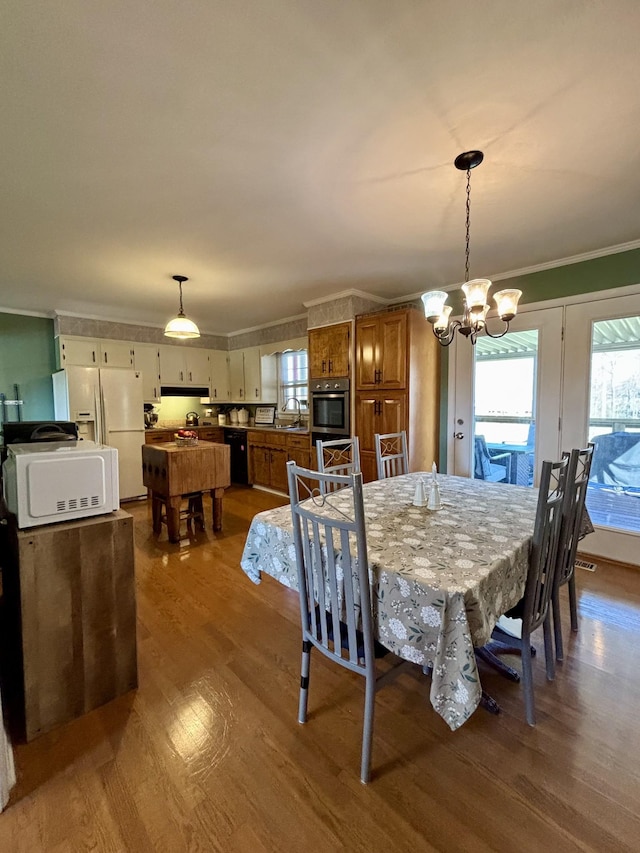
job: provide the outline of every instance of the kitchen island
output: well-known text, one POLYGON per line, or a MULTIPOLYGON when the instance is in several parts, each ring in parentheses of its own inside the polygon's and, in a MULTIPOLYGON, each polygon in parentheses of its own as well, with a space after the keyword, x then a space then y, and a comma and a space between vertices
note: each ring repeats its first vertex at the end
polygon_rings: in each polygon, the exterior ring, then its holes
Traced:
POLYGON ((212 499, 212 519, 214 532, 222 529, 222 504, 224 489, 230 486, 230 455, 228 445, 199 440, 194 446, 180 446, 175 443, 147 444, 142 447, 143 477, 144 485, 151 490, 153 523, 154 532, 159 534, 161 527, 161 514, 162 504, 166 505, 166 519, 170 542, 179 542, 180 507, 182 496, 209 491, 212 499))

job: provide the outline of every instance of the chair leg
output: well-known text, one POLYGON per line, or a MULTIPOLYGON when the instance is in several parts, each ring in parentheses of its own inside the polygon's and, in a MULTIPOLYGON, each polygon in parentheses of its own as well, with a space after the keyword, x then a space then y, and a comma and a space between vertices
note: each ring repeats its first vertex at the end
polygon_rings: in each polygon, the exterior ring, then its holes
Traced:
POLYGON ((545 658, 547 678, 549 681, 553 681, 555 677, 555 660, 553 650, 553 645, 551 625, 551 613, 547 611, 547 615, 543 623, 543 629, 545 653, 545 658))
MULTIPOLYGON (((525 712, 527 723, 531 726, 535 726, 535 708, 534 697, 533 678, 531 657, 527 655, 523 655, 522 659, 523 669, 522 676, 525 706, 525 712)), ((529 635, 523 633, 523 643, 529 644, 529 635)))
MULTIPOLYGON (((492 639, 504 645, 504 648, 500 650, 504 653, 517 654, 521 654, 522 650, 522 643, 521 639, 513 635, 504 629, 497 623, 492 632, 492 639)), ((536 656, 536 647, 530 644, 530 652, 531 656, 536 656)))
POLYGON ((559 588, 555 588, 552 597, 552 606, 553 624, 555 644, 555 652, 556 660, 560 662, 564 661, 561 617, 560 603, 559 598, 559 588))
POLYGON ((375 680, 375 676, 370 676, 365 679, 365 699, 363 731, 361 767, 361 780, 364 784, 369 783, 371 758, 374 715, 376 686, 375 680))
POLYGON ((577 603, 575 580, 575 569, 574 572, 569 579, 568 583, 569 599, 570 605, 571 625, 572 631, 577 632, 578 630, 577 603))
POLYGON ((305 723, 307 716, 308 691, 310 670, 311 642, 308 640, 303 640, 302 647, 301 677, 300 686, 298 722, 305 723))

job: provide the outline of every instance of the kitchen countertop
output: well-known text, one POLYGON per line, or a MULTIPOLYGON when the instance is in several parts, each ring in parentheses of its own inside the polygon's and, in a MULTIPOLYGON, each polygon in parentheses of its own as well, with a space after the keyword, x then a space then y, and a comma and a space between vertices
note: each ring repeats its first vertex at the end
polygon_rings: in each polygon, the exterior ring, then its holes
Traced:
POLYGON ((236 424, 229 424, 221 425, 215 422, 200 423, 197 427, 188 427, 183 424, 177 426, 174 424, 166 426, 160 423, 146 429, 147 432, 158 431, 176 431, 179 429, 192 429, 195 431, 205 428, 236 429, 234 430, 279 432, 294 434, 309 434, 310 430, 307 426, 297 427, 288 427, 284 428, 273 425, 258 425, 236 424))

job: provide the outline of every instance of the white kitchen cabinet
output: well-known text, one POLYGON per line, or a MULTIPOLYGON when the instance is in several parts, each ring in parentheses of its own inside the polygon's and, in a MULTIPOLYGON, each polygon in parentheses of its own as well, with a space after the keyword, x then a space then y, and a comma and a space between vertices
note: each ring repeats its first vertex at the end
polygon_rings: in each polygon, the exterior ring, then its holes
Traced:
POLYGON ((215 350, 209 350, 210 380, 210 400, 217 402, 225 402, 230 401, 229 352, 225 351, 215 350))
POLYGON ((245 398, 244 361, 244 354, 243 350, 233 350, 229 352, 229 368, 230 398, 232 402, 244 402, 245 398))
POLYGON ((246 402, 258 402, 262 401, 261 359, 260 351, 260 347, 252 347, 243 350, 244 360, 244 382, 245 396, 244 398, 246 402))
POLYGON ((142 344, 136 343, 134 349, 134 359, 135 369, 142 374, 143 400, 146 402, 156 402, 160 401, 160 368, 159 349, 157 345, 151 344, 142 344))
POLYGON ((163 386, 171 385, 176 386, 197 386, 209 388, 209 351, 204 349, 162 345, 160 349, 160 370, 161 382, 163 386))
POLYGON ((134 342, 126 341, 69 336, 58 336, 57 341, 57 355, 58 367, 63 368, 69 366, 115 367, 134 368, 134 342))
POLYGON ((99 340, 100 350, 100 365, 104 367, 111 367, 134 368, 134 345, 132 342, 111 340, 99 340))
POLYGON ((60 336, 56 338, 57 346, 57 363, 59 368, 64 368, 70 365, 100 367, 100 345, 98 340, 89 338, 68 336, 60 336))

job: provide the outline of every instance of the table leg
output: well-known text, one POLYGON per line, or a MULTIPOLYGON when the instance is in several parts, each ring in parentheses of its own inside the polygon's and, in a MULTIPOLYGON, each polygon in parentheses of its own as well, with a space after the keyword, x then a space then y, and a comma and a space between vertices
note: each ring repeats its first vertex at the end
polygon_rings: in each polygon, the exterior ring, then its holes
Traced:
POLYGON ((153 532, 157 534, 161 532, 162 518, 162 501, 160 497, 156 495, 156 493, 152 492, 152 524, 153 532))
POLYGON ((180 541, 180 514, 181 496, 174 496, 166 498, 166 505, 167 525, 169 541, 175 543, 180 541))
POLYGON ((222 505, 224 492, 224 488, 210 489, 210 491, 212 502, 212 512, 213 530, 218 531, 222 530, 222 505))

